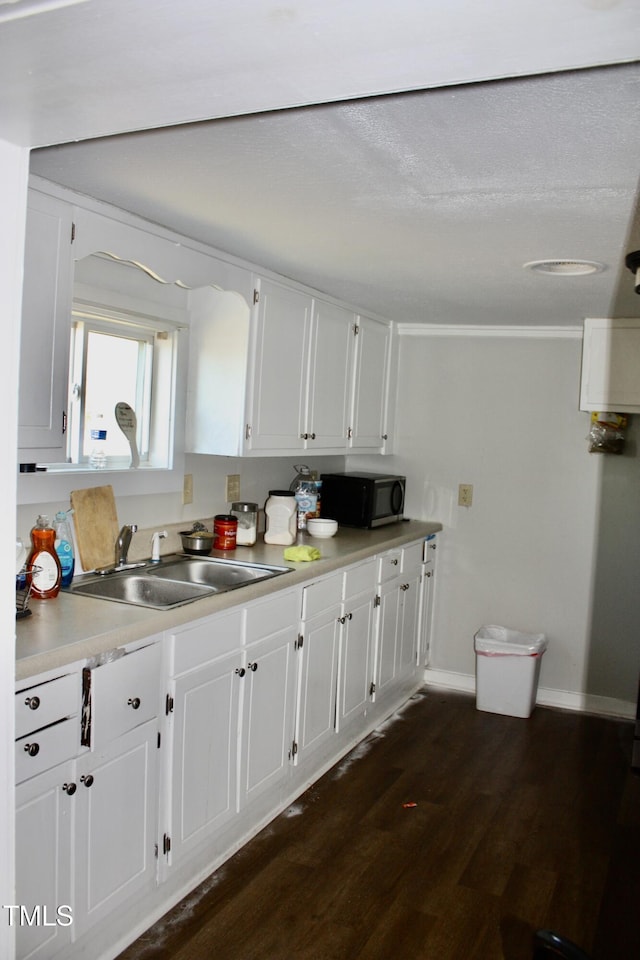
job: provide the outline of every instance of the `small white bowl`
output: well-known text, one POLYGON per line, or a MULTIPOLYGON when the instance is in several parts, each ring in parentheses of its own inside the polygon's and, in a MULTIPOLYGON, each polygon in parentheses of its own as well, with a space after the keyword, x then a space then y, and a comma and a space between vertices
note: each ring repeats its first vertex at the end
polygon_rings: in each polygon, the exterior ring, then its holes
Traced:
POLYGON ((315 538, 329 538, 335 535, 338 529, 338 522, 332 519, 322 518, 309 518, 307 521, 307 528, 310 535, 315 538))

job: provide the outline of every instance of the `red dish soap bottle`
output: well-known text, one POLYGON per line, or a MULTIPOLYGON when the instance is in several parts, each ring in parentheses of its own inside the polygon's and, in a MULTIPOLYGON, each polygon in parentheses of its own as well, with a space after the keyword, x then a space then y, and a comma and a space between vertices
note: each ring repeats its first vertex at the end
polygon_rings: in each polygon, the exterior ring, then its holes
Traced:
POLYGON ((49 599, 57 597, 60 589, 62 574, 60 561, 55 549, 55 531, 46 516, 39 515, 35 525, 31 531, 32 548, 27 561, 27 570, 31 579, 31 597, 37 599, 49 599))

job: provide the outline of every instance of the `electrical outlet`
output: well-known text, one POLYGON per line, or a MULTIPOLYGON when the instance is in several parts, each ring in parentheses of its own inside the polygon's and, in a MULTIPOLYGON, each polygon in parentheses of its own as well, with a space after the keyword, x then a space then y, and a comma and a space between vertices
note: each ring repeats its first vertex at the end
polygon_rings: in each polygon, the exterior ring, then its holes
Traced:
POLYGON ((183 482, 183 496, 182 500, 183 504, 189 504, 193 502, 193 476, 190 474, 185 474, 183 482))
POLYGON ((459 506, 470 507, 472 506, 473 498, 473 484, 459 484, 458 503, 459 506))
POLYGON ((225 500, 228 502, 238 501, 240 498, 240 474, 226 475, 225 500))

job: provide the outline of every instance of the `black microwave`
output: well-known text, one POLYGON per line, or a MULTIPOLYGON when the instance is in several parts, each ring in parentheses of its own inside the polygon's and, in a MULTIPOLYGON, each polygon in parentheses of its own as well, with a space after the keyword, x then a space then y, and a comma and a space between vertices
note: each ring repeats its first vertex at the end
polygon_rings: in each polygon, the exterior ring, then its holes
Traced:
POLYGON ((341 525, 364 528, 373 528, 402 520, 404 509, 406 478, 402 476, 371 473, 331 473, 322 475, 321 502, 321 516, 336 520, 341 525))

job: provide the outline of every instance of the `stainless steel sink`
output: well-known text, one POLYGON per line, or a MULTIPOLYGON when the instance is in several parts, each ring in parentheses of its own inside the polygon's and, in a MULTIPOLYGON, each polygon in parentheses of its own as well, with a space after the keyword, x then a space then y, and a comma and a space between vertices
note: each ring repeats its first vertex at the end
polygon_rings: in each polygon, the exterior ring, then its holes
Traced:
POLYGON ((88 581, 79 583, 71 588, 71 593, 92 597, 159 609, 173 608, 217 592, 214 588, 201 584, 180 582, 162 579, 137 572, 133 572, 93 578, 88 581))
POLYGON ((198 558, 190 557, 175 557, 147 570, 151 575, 164 580, 172 580, 196 584, 205 584, 219 591, 233 589, 248 584, 290 572, 290 568, 215 558, 198 558))
POLYGON ((72 585, 69 593, 159 609, 169 609, 209 596, 290 572, 290 568, 240 561, 182 555, 174 555, 156 564, 148 564, 144 568, 101 575, 86 575, 72 585))

